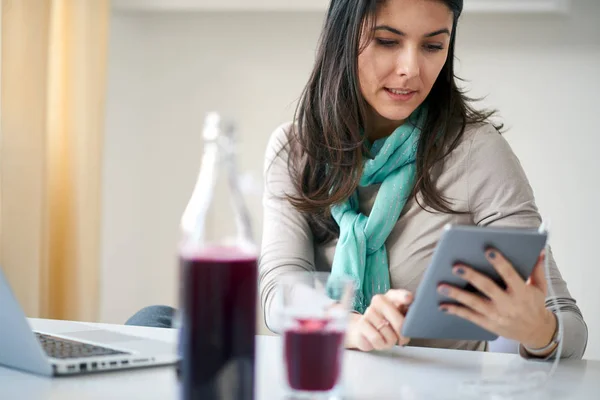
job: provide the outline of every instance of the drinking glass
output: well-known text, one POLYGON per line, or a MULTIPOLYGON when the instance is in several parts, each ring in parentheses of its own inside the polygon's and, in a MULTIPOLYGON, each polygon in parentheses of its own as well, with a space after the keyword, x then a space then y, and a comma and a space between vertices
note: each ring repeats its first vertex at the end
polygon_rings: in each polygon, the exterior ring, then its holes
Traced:
POLYGON ((279 281, 280 293, 282 297, 281 322, 283 337, 283 353, 287 395, 287 399, 305 399, 332 400, 341 398, 342 392, 340 381, 344 351, 344 343, 349 313, 353 302, 354 290, 353 282, 347 278, 332 279, 329 272, 298 272, 285 274, 279 281))

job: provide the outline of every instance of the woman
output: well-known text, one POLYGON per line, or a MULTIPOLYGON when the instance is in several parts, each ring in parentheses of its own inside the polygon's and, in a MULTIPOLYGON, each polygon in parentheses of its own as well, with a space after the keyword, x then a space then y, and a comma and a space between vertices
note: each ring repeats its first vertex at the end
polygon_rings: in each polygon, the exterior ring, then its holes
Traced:
MULTIPOLYGON (((462 10, 462 0, 331 0, 315 65, 298 106, 295 122, 276 129, 269 142, 265 166, 264 230, 260 270, 260 289, 267 327, 277 332, 276 309, 277 278, 288 271, 331 270, 332 275, 350 274, 357 280, 359 299, 349 324, 346 347, 365 351, 386 349, 397 344, 475 350, 485 350, 487 343, 443 340, 413 340, 401 336, 404 313, 432 255, 443 227, 448 223, 488 226, 538 227, 541 222, 532 191, 520 163, 496 127, 487 121, 493 113, 474 110, 455 83, 453 64, 457 22, 462 10)), ((509 285, 506 291, 464 265, 453 270, 488 296, 488 300, 446 285, 438 288, 461 305, 441 305, 444 311, 469 320, 505 338, 518 341, 523 358, 554 358, 559 340, 564 341, 561 357, 582 358, 587 342, 587 327, 550 254, 541 254, 531 279, 524 283, 500 253, 492 249, 485 255, 509 285), (544 303, 547 292, 543 257, 548 257, 553 285, 559 300, 565 326, 563 338, 557 337, 557 319, 544 303)))

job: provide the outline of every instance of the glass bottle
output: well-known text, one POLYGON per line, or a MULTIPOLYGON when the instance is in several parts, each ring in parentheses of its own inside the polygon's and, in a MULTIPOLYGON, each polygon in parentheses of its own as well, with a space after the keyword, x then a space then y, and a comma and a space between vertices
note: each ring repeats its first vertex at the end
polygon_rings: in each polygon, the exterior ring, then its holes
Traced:
POLYGON ((181 220, 182 241, 179 248, 180 268, 180 280, 179 341, 181 360, 180 367, 183 400, 201 399, 238 400, 254 399, 257 272, 258 249, 253 239, 251 222, 239 185, 236 161, 235 130, 232 124, 224 122, 218 113, 209 113, 206 117, 203 134, 204 148, 202 161, 196 185, 181 220))

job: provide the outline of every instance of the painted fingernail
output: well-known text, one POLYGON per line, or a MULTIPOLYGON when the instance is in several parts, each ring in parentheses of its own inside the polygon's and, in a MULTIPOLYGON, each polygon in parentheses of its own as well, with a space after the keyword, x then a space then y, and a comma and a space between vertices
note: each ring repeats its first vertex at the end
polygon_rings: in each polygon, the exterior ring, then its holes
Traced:
POLYGON ((458 275, 464 275, 465 273, 465 272, 464 268, 460 267, 459 267, 455 269, 455 273, 458 275))
POLYGON ((444 295, 448 295, 449 293, 449 288, 443 286, 438 289, 438 290, 440 294, 444 295))
POLYGON ((496 258, 496 253, 494 251, 490 251, 489 254, 489 258, 494 259, 496 258))
POLYGON ((445 307, 441 307, 440 310, 441 311, 445 313, 449 312, 447 311, 449 310, 445 307))

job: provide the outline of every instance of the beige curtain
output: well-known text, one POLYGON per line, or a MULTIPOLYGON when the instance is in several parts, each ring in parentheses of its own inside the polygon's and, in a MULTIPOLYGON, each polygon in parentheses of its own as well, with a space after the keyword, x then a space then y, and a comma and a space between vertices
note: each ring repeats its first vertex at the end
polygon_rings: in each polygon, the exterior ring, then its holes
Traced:
POLYGON ((0 265, 28 316, 61 319, 95 321, 99 306, 100 211, 101 165, 106 77, 109 0, 2 0, 1 39, 1 87, 0 196, 0 265))

